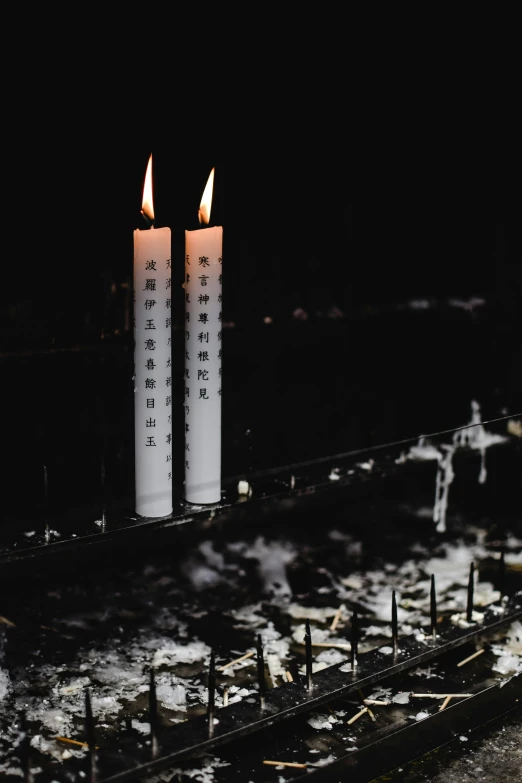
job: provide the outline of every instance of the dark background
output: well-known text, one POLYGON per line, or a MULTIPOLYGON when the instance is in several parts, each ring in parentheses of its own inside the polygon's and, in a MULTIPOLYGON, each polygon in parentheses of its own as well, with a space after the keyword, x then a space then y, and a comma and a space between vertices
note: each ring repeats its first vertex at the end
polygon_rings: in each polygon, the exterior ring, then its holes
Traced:
MULTIPOLYGON (((471 398, 478 398, 488 419, 522 409, 521 357, 522 269, 520 205, 502 186, 454 167, 411 160, 392 171, 374 169, 348 155, 318 160, 291 156, 260 160, 253 154, 224 165, 190 151, 181 155, 173 144, 154 151, 154 194, 157 225, 172 228, 175 326, 183 320, 182 278, 185 228, 197 228, 198 204, 211 167, 217 166, 211 223, 224 225, 224 287, 223 471, 226 476, 375 445, 467 423, 471 398), (306 321, 292 316, 298 307, 306 312, 306 321)), ((98 480, 100 453, 105 452, 109 481, 116 494, 133 495, 131 285, 134 229, 146 227, 140 214, 144 174, 150 149, 125 143, 24 151, 6 187, 9 206, 4 233, 3 285, 0 292, 3 434, 10 447, 10 461, 3 475, 7 487, 19 486, 29 500, 41 494, 41 465, 48 464, 55 496, 88 499, 98 480)), ((181 380, 183 360, 181 331, 173 330, 175 392, 179 406, 173 441, 182 443, 181 380)), ((181 448, 178 461, 176 492, 182 492, 181 448)), ((7 492, 7 505, 19 506, 19 493, 7 492)))

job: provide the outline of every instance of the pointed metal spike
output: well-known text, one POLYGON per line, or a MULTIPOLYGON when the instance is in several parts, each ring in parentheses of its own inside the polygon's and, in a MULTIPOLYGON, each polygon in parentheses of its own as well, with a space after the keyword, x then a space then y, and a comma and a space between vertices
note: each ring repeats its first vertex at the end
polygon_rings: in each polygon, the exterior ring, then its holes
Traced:
POLYGON ((102 532, 105 532, 107 519, 107 503, 106 480, 106 470, 105 459, 104 454, 102 449, 100 457, 100 479, 101 483, 102 503, 102 511, 101 515, 102 527, 102 532))
POLYGON ((467 600, 467 604, 466 619, 468 623, 472 623, 473 614, 474 594, 474 563, 472 562, 470 566, 470 570, 468 584, 467 600))
POLYGON ((213 737, 214 727, 215 697, 216 678, 215 665, 215 654, 212 649, 211 654, 208 678, 208 706, 207 710, 208 726, 209 738, 213 737))
POLYGON ((437 602, 436 595, 435 576, 431 575, 430 602, 431 629, 432 637, 434 642, 436 641, 437 629, 437 602))
POLYGON ((396 656, 398 652, 398 620, 397 609, 396 594, 394 589, 392 592, 392 616, 391 621, 392 629, 393 651, 394 655, 396 656))
POLYGON ((44 491, 44 495, 43 500, 46 513, 48 508, 49 503, 48 486, 48 470, 46 465, 43 465, 43 471, 44 491))
POLYGON ((503 549, 500 554, 499 567, 499 572, 498 577, 499 585, 500 599, 502 599, 506 593, 506 576, 505 555, 503 549))
POLYGON ((358 652, 359 631, 358 622, 358 617, 357 610, 354 610, 352 617, 351 630, 351 667, 353 672, 357 666, 358 652))
POLYGON ((86 741, 89 749, 88 753, 89 761, 89 783, 96 783, 97 774, 96 769, 96 753, 95 730, 95 725, 93 716, 89 689, 85 689, 85 727, 86 741))
POLYGON ((151 729, 151 754, 153 759, 156 758, 158 751, 158 738, 157 734, 158 724, 157 696, 156 692, 155 675, 154 670, 151 666, 150 673, 149 700, 149 718, 151 729))
POLYGON ((23 773, 24 783, 33 783, 33 777, 31 772, 30 757, 30 739, 27 727, 26 713, 23 711, 21 716, 20 727, 24 735, 19 745, 20 751, 20 760, 23 773))
POLYGON ((311 630, 309 620, 306 620, 305 643, 306 667, 306 686, 308 690, 311 690, 313 686, 312 677, 313 679, 312 647, 311 630))
POLYGON ((265 695, 266 689, 265 684, 264 661, 264 657, 262 639, 260 634, 257 635, 257 669, 259 690, 260 704, 262 710, 265 705, 265 695))
POLYGON ((43 500, 45 520, 44 538, 47 545, 50 541, 50 530, 48 518, 49 501, 48 484, 48 470, 46 465, 43 465, 43 481, 44 485, 43 490, 43 500))

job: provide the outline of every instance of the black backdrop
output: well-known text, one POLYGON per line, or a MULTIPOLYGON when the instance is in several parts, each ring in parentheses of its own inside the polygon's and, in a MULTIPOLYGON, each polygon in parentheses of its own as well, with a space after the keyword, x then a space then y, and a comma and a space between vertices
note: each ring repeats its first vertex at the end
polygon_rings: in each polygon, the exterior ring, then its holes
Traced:
MULTIPOLYGON (((224 226, 224 380, 224 472, 229 475, 243 472, 249 459, 259 468, 371 445, 466 423, 471 398, 478 397, 488 418, 522 409, 521 356, 522 271, 520 205, 501 189, 467 177, 466 173, 411 163, 392 172, 369 170, 347 158, 318 159, 237 157, 233 163, 217 163, 190 150, 181 155, 173 145, 154 151, 154 190, 157 225, 173 229, 173 277, 179 281, 175 321, 181 324, 184 229, 197 227, 197 209, 211 166, 217 166, 212 222, 224 226), (472 297, 483 301, 476 307, 450 305, 451 299, 468 303, 472 297), (306 322, 293 318, 296 307, 306 311, 306 322), (247 429, 253 430, 254 449, 244 440, 247 429)), ((132 231, 144 225, 140 213, 143 179, 149 152, 144 146, 98 144, 91 147, 67 145, 65 151, 25 150, 6 189, 10 201, 4 233, 3 283, 0 293, 4 428, 11 455, 3 480, 29 489, 45 460, 72 492, 84 497, 95 479, 100 441, 114 463, 111 480, 121 491, 132 492, 132 335, 126 330, 132 273, 132 231)), ((182 375, 182 345, 174 362, 175 387, 182 375)), ((178 421, 173 436, 182 442, 181 396, 178 421)))

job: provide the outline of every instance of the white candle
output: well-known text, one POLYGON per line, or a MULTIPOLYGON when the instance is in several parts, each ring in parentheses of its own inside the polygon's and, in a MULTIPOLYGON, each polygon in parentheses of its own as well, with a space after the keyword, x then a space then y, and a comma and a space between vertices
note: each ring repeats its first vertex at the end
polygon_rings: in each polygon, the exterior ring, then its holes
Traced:
MULTIPOLYGON (((144 517, 164 517, 172 513, 172 385, 171 352, 171 232, 169 228, 156 229, 152 226, 149 230, 134 230, 135 354, 135 469, 136 513, 144 517)), ((152 155, 149 160, 145 181, 142 213, 150 222, 154 220, 152 193, 152 155)))
MULTIPOLYGON (((208 504, 220 502, 221 497, 221 414, 222 304, 222 246, 223 230, 221 226, 186 232, 185 279, 185 403, 185 500, 195 504, 208 504)), ((210 218, 214 173, 213 169, 204 192, 199 213, 200 223, 208 225, 210 218)))

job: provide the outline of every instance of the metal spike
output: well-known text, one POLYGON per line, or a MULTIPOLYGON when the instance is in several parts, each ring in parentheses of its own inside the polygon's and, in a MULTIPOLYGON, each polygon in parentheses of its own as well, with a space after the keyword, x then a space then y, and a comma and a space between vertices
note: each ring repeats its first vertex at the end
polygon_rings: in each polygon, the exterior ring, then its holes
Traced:
POLYGON ((265 695, 266 689, 265 685, 264 662, 262 639, 260 634, 257 635, 257 669, 259 690, 260 706, 263 710, 265 706, 265 695))
POLYGON ((351 664, 352 672, 356 669, 357 665, 358 651, 359 631, 358 622, 358 617, 357 610, 354 610, 352 618, 351 629, 351 664))
POLYGON ((24 783, 33 783, 33 778, 30 766, 30 739, 27 727, 26 713, 23 711, 21 716, 20 727, 24 735, 20 742, 19 749, 20 747, 20 760, 23 773, 24 783))
POLYGON ((498 577, 500 597, 501 601, 506 593, 506 578, 505 555, 503 549, 500 554, 499 567, 499 572, 498 577))
POLYGON ((467 606, 466 619, 468 623, 472 623, 473 612, 474 596, 474 563, 472 562, 470 566, 470 570, 468 583, 467 602, 467 606))
POLYGON ((46 465, 43 465, 44 492, 44 508, 47 513, 49 503, 48 488, 48 470, 46 465))
POLYGON ((89 760, 89 783, 96 783, 97 774, 96 773, 96 753, 95 730, 95 725, 93 716, 89 689, 85 689, 85 726, 86 740, 89 750, 88 754, 89 760))
POLYGON ((431 575, 430 602, 431 628, 432 637, 434 642, 436 642, 437 630, 437 602, 436 597, 435 576, 431 575))
POLYGON ((308 618, 306 621, 305 642, 306 668, 306 686, 308 690, 311 690, 313 686, 312 677, 313 673, 312 656, 312 643, 310 625, 308 618))
POLYGON ((48 518, 49 499, 48 490, 48 470, 46 465, 43 465, 44 496, 43 498, 45 521, 45 531, 44 535, 46 544, 50 543, 50 530, 48 518))
POLYGON ((208 678, 208 706, 207 710, 209 739, 213 736, 214 728, 215 697, 216 678, 215 665, 215 654, 212 649, 211 654, 208 678))
POLYGON ((157 698, 154 669, 151 666, 150 673, 149 700, 149 718, 151 729, 151 754, 153 759, 156 758, 158 751, 158 739, 157 735, 158 721, 157 698))
POLYGON ((106 526, 106 514, 107 510, 106 493, 106 473, 105 460, 103 452, 101 453, 100 474, 101 485, 102 499, 102 512, 101 516, 102 526, 102 532, 105 532, 106 526))
POLYGON ((396 594, 394 589, 392 592, 392 616, 391 620, 392 628, 393 652, 395 657, 398 653, 398 620, 397 609, 396 594))

